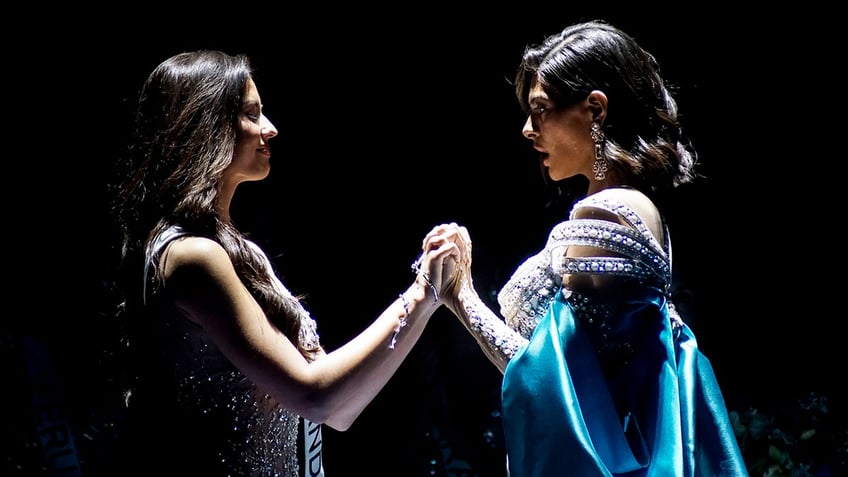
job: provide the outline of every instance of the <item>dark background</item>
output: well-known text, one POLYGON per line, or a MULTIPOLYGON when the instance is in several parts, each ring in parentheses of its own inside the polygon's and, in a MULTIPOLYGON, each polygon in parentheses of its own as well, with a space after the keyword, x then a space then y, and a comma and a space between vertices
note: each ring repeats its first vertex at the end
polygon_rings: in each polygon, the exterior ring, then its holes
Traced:
MULTIPOLYGON (((108 224, 106 182, 128 133, 133 100, 147 73, 168 56, 184 50, 214 48, 251 56, 266 113, 278 128, 269 180, 242 185, 234 205, 234 221, 268 249, 287 287, 304 295, 326 348, 334 349, 370 323, 414 278, 409 268, 430 226, 452 220, 467 225, 474 241, 475 282, 491 299, 521 260, 543 246, 548 230, 567 210, 548 208, 536 157, 520 132, 524 120, 509 84, 524 46, 577 21, 601 17, 629 32, 660 61, 666 78, 677 87, 681 118, 701 156, 703 181, 681 189, 669 213, 680 307, 714 366, 730 410, 766 415, 787 434, 818 424, 819 436, 791 458, 832 462, 831 441, 845 438, 844 358, 841 353, 841 284, 838 186, 842 155, 833 119, 843 76, 835 66, 844 56, 829 25, 834 15, 813 5, 747 10, 711 5, 554 8, 537 3, 507 8, 454 9, 413 3, 394 8, 342 7, 316 3, 273 13, 260 4, 235 5, 212 13, 209 6, 116 11, 54 10, 9 46, 6 89, 16 134, 9 151, 24 159, 10 163, 7 249, 14 276, 2 345, 4 371, 11 381, 3 397, 7 414, 0 472, 5 475, 82 475, 94 470, 120 415, 115 376, 121 372, 114 353, 118 337, 109 315, 108 277, 116 246, 108 224), (805 420, 810 401, 828 412, 805 420)), ((329 477, 352 474, 501 476, 504 468, 498 409, 500 375, 450 314, 441 309, 403 367, 347 433, 325 429, 325 465, 329 477)), ((763 458, 754 442, 745 441, 748 463, 763 458)))

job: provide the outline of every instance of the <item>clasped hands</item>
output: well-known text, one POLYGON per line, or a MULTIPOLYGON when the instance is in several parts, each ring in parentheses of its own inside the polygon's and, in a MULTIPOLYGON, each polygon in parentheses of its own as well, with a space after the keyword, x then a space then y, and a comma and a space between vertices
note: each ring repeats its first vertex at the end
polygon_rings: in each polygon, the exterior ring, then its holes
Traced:
POLYGON ((422 254, 413 265, 413 269, 432 287, 437 300, 451 307, 455 302, 458 294, 464 285, 471 286, 471 275, 470 271, 472 242, 466 227, 453 223, 436 225, 425 237, 422 244, 422 254))

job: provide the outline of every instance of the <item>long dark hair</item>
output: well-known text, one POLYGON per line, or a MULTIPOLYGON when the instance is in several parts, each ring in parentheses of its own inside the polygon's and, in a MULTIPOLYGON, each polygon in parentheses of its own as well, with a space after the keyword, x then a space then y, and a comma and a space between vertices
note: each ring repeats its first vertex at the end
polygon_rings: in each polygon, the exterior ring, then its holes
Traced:
MULTIPOLYGON (((662 193, 696 178, 696 153, 679 124, 677 104, 660 72, 659 66, 653 55, 646 51, 631 37, 617 28, 599 20, 572 25, 536 44, 525 48, 515 79, 515 92, 522 109, 529 112, 528 95, 532 80, 536 78, 557 107, 565 107, 583 99, 593 90, 602 90, 608 97, 611 105, 603 125, 606 158, 612 173, 625 179, 631 185, 655 199, 662 193)), ((582 186, 585 182, 571 181, 582 186)))
MULTIPOLYGON (((119 308, 130 320, 142 306, 142 281, 146 247, 159 232, 171 226, 179 226, 189 235, 207 237, 221 244, 229 256, 239 277, 275 325, 308 357, 317 350, 304 348, 299 339, 300 323, 294 299, 282 296, 273 284, 273 280, 263 263, 263 258, 247 244, 245 235, 229 223, 220 220, 216 210, 219 183, 224 171, 233 159, 242 102, 252 70, 249 60, 245 55, 231 55, 218 51, 195 51, 174 55, 157 66, 143 84, 136 109, 134 127, 126 153, 120 164, 113 209, 121 236, 121 264, 117 288, 125 294, 119 308)), ((158 267, 154 266, 150 284, 155 288, 160 280, 158 267)))

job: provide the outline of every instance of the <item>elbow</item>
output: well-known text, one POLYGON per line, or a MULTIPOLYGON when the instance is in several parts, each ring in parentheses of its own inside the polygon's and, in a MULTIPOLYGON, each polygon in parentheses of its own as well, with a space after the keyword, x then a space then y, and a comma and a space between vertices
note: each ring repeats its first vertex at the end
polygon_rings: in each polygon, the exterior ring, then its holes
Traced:
POLYGON ((302 386, 294 388, 290 387, 273 389, 270 390, 270 394, 279 405, 298 415, 304 419, 317 424, 322 424, 330 420, 334 412, 334 407, 330 398, 326 390, 316 386, 302 386))
POLYGON ((292 405, 292 409, 294 410, 305 419, 315 423, 322 424, 328 423, 332 421, 333 413, 333 409, 326 400, 320 396, 315 396, 311 397, 305 397, 292 405))
POLYGON ((355 411, 344 405, 344 402, 339 403, 334 401, 331 396, 324 392, 318 392, 300 400, 298 404, 295 408, 302 417, 312 422, 326 425, 337 431, 345 431, 350 428, 360 413, 355 411))
POLYGON ((322 412, 320 409, 310 408, 309 412, 306 412, 301 416, 312 422, 325 425, 337 431, 342 432, 347 431, 353 424, 358 416, 343 412, 322 412))
POLYGON ((353 424, 361 413, 364 407, 352 405, 352 401, 347 401, 346 403, 336 408, 331 414, 327 415, 324 421, 326 425, 335 430, 343 432, 348 430, 353 424))
POLYGON ((281 405, 299 415, 304 419, 317 424, 324 424, 338 431, 344 431, 350 428, 360 413, 359 400, 354 396, 347 377, 335 378, 328 378, 326 372, 320 372, 321 368, 313 364, 310 368, 310 372, 299 377, 294 383, 290 382, 285 386, 279 386, 271 389, 271 393, 281 405))
POLYGON ((356 419, 346 419, 333 416, 324 422, 327 426, 337 431, 342 432, 349 430, 355 420, 356 419))

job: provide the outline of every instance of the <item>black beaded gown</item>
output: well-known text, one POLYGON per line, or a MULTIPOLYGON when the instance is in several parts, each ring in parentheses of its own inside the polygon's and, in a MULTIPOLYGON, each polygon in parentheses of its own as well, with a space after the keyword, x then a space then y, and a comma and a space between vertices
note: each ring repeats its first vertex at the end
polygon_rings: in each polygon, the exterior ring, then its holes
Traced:
MULTIPOLYGON (((305 423, 310 430, 306 434, 313 457, 304 457, 304 420, 258 389, 223 355, 200 326, 185 317, 161 289, 153 290, 148 279, 145 293, 148 322, 138 328, 142 333, 136 337, 146 341, 145 348, 159 351, 145 364, 129 399, 120 466, 125 475, 192 475, 205 476, 300 477, 310 466, 313 472, 305 475, 321 475, 320 447, 321 441, 320 426, 305 423)), ((319 340, 314 319, 276 277, 276 287, 285 300, 291 300, 301 319, 300 340, 316 346, 319 340)), ((162 231, 147 252, 148 266, 157 262, 159 255, 168 243, 185 234, 178 226, 162 231)), ((255 243, 249 242, 266 260, 266 265, 271 272, 271 264, 255 243)))

